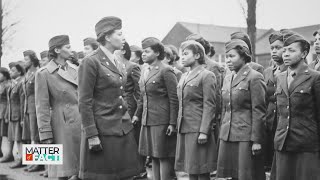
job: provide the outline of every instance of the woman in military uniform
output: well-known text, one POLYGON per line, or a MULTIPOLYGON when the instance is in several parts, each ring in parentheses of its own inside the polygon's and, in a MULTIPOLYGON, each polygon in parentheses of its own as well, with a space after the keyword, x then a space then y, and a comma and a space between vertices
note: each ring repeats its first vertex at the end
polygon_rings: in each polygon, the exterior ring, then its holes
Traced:
POLYGON ((142 124, 142 127, 140 135, 139 149, 139 153, 144 156, 150 156, 152 159, 153 180, 167 180, 172 178, 172 172, 174 171, 173 162, 171 159, 175 157, 176 140, 176 136, 174 135, 174 131, 177 119, 178 109, 177 88, 177 79, 172 67, 164 64, 160 61, 164 59, 164 47, 158 39, 151 37, 143 40, 142 43, 143 53, 142 57, 144 62, 149 65, 143 69, 139 84, 140 84, 141 95, 136 113, 133 118, 133 122, 141 120, 142 124))
POLYGON ((13 153, 15 155, 15 163, 9 167, 14 168, 18 168, 23 166, 22 163, 22 130, 21 123, 24 117, 23 115, 25 98, 23 93, 22 84, 23 77, 25 72, 24 71, 23 67, 20 63, 16 63, 11 67, 10 72, 11 77, 12 81, 11 80, 11 85, 8 89, 8 115, 9 119, 8 134, 8 140, 12 142, 14 142, 13 153))
POLYGON ((249 48, 245 42, 235 38, 226 44, 226 50, 227 64, 229 68, 233 72, 227 75, 224 81, 222 91, 223 102, 222 111, 222 121, 220 133, 220 142, 218 158, 217 173, 217 177, 222 178, 231 177, 240 180, 265 180, 263 164, 262 148, 266 107, 265 99, 266 95, 266 87, 262 74, 252 69, 248 64, 251 60, 251 56, 249 48))
POLYGON ((274 139, 274 144, 275 152, 271 176, 275 180, 320 180, 320 162, 319 155, 320 145, 319 140, 320 128, 319 124, 320 120, 320 73, 307 66, 305 60, 310 50, 310 44, 306 39, 297 33, 293 32, 284 34, 283 60, 288 69, 277 76, 277 84, 276 93, 278 122, 274 139))
POLYGON ((137 149, 137 144, 134 138, 134 134, 133 127, 130 116, 127 110, 128 108, 124 98, 124 89, 126 82, 126 70, 124 65, 114 57, 114 50, 120 50, 125 42, 121 31, 122 25, 121 19, 114 17, 105 17, 98 22, 95 27, 97 39, 100 44, 99 48, 90 55, 85 57, 79 69, 79 106, 82 119, 83 130, 81 137, 81 149, 80 178, 84 180, 90 179, 99 180, 119 180, 129 179, 138 174, 142 171, 142 162, 137 149))
POLYGON ((77 177, 79 170, 80 143, 81 129, 81 123, 78 105, 78 98, 77 67, 66 62, 72 54, 69 38, 67 35, 59 35, 50 39, 49 44, 49 56, 52 60, 45 66, 39 69, 35 77, 35 94, 37 119, 39 130, 40 141, 45 144, 63 144, 63 165, 48 165, 48 173, 49 177, 57 177, 60 179, 66 179, 70 178, 70 180, 78 179, 77 177))
POLYGON ((182 55, 181 60, 184 67, 190 67, 190 72, 183 74, 178 86, 179 112, 177 125, 178 135, 176 153, 175 170, 181 172, 185 172, 189 174, 190 180, 210 180, 210 172, 213 172, 216 168, 217 147, 212 127, 216 111, 216 89, 217 87, 215 75, 211 71, 207 70, 203 67, 205 51, 202 45, 195 41, 188 41, 181 44, 182 55))
POLYGON ((0 160, 0 162, 6 162, 12 159, 12 145, 8 140, 8 127, 7 100, 7 92, 10 85, 10 74, 9 72, 6 68, 2 67, 0 69, 0 122, 0 135, 2 139, 1 144, 1 151, 3 156, 0 160))

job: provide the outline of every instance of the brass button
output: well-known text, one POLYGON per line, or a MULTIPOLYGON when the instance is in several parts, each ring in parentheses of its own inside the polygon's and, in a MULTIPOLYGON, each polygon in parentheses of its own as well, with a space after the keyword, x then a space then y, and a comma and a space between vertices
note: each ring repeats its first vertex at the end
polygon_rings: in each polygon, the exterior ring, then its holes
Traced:
POLYGON ((119 108, 122 109, 122 105, 120 105, 119 108))
POLYGON ((121 86, 120 88, 122 91, 123 87, 123 86, 121 86))

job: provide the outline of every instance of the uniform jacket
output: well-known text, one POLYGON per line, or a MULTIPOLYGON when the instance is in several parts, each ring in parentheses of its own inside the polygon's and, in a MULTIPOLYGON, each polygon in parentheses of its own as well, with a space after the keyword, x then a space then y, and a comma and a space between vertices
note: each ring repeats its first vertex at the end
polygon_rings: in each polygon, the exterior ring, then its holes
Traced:
MULTIPOLYGON (((74 65, 69 65, 66 71, 60 69, 58 65, 52 60, 47 65, 43 67, 38 70, 35 76, 35 99, 36 105, 37 119, 39 131, 40 140, 52 139, 52 138, 56 139, 60 136, 64 134, 67 130, 71 131, 71 129, 76 127, 80 128, 80 117, 77 100, 78 94, 77 90, 78 86, 77 79, 77 69, 74 65)), ((77 135, 75 131, 73 135, 77 135)))
POLYGON ((35 72, 28 72, 25 76, 22 81, 22 85, 23 91, 25 95, 24 109, 24 113, 34 113, 36 112, 35 103, 35 72))
POLYGON ((135 114, 140 119, 142 120, 142 125, 148 126, 161 125, 169 125, 167 124, 176 125, 178 110, 177 85, 177 79, 172 67, 166 65, 159 61, 154 66, 149 73, 146 79, 145 79, 144 75, 146 68, 143 69, 141 77, 139 82, 141 94, 137 110, 135 114))
POLYGON ((179 133, 189 133, 200 132, 205 134, 209 134, 212 127, 212 124, 215 118, 216 108, 216 87, 217 89, 216 79, 215 75, 211 72, 205 69, 201 65, 191 72, 186 79, 188 73, 184 73, 178 85, 179 111, 178 119, 177 124, 177 128, 179 133))
MULTIPOLYGON (((277 123, 276 116, 276 98, 275 94, 276 90, 276 76, 274 75, 275 69, 276 71, 276 66, 271 66, 264 70, 264 80, 266 84, 267 88, 266 89, 266 102, 267 106, 266 123, 266 128, 269 130, 273 130, 276 126, 276 121, 277 123)), ((282 69, 285 70, 286 70, 286 68, 282 69)))
POLYGON ((124 98, 126 79, 127 75, 126 74, 125 66, 119 62, 119 66, 120 70, 114 65, 103 51, 99 48, 93 53, 85 57, 79 68, 79 106, 82 119, 82 124, 87 138, 98 135, 108 135, 121 136, 130 132, 133 127, 130 117, 127 110, 128 108, 124 98))
POLYGON ((23 77, 18 77, 20 78, 11 81, 11 85, 9 86, 7 94, 8 102, 8 108, 7 106, 8 114, 8 120, 11 121, 21 121, 24 117, 24 101, 25 96, 23 92, 22 85, 22 83, 23 77))
POLYGON ((137 101, 139 100, 140 96, 140 90, 139 83, 141 72, 139 65, 126 60, 123 60, 123 62, 126 68, 127 76, 127 81, 125 85, 124 92, 125 99, 128 105, 128 112, 131 118, 133 116, 136 110, 137 106, 137 101))
POLYGON ((216 78, 217 85, 216 92, 217 90, 216 97, 217 102, 216 107, 216 117, 220 120, 221 113, 222 109, 222 100, 221 89, 223 85, 223 81, 225 74, 225 69, 218 64, 218 63, 213 60, 212 60, 207 57, 205 57, 205 63, 203 66, 208 70, 214 73, 216 78))
POLYGON ((305 64, 299 73, 298 71, 297 74, 289 88, 287 84, 287 77, 288 73, 287 71, 280 73, 277 79, 277 87, 276 91, 277 99, 278 119, 278 123, 274 140, 274 146, 277 151, 299 151, 303 152, 308 151, 319 151, 319 142, 320 104, 320 73, 307 67, 305 64))
POLYGON ((175 67, 173 67, 174 72, 177 78, 178 83, 179 82, 181 78, 182 74, 182 72, 175 67))
POLYGON ((7 115, 7 95, 8 89, 11 83, 11 81, 5 81, 0 83, 0 120, 4 120, 8 118, 7 115))
POLYGON ((249 66, 254 70, 255 70, 263 75, 264 73, 264 67, 261 65, 257 63, 252 61, 252 62, 249 63, 249 66))
POLYGON ((316 71, 320 71, 320 65, 318 69, 315 69, 316 63, 317 65, 318 60, 316 59, 317 60, 313 60, 309 65, 310 68, 316 70, 316 71))
POLYGON ((228 74, 225 79, 223 88, 222 89, 223 102, 222 115, 222 123, 220 133, 220 139, 227 141, 250 141, 258 143, 262 143, 266 110, 266 104, 265 100, 266 94, 266 86, 264 82, 262 74, 250 68, 249 65, 246 65, 240 69, 236 77, 232 80, 234 74, 228 74))
POLYGON ((78 86, 77 79, 77 66, 70 64, 64 69, 53 60, 51 60, 48 64, 37 71, 35 77, 35 91, 36 111, 40 140, 53 139, 54 144, 63 144, 63 164, 58 166, 50 165, 48 167, 49 176, 54 177, 60 177, 69 176, 74 172, 79 171, 79 162, 81 134, 81 123, 78 105, 78 94, 77 90, 78 86))

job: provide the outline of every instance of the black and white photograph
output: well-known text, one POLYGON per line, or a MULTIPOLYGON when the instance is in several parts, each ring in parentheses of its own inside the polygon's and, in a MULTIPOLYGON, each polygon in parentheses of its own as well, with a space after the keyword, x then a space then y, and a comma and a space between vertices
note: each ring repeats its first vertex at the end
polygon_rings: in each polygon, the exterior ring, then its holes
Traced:
POLYGON ((170 0, 0 0, 0 180, 320 180, 320 0, 315 0, 170 0))

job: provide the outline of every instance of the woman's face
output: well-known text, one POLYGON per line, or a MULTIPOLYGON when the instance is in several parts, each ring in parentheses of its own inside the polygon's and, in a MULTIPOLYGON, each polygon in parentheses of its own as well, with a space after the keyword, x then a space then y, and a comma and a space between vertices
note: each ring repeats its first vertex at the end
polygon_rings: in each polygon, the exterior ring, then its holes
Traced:
POLYGON ((136 53, 132 51, 131 54, 131 56, 130 61, 135 63, 139 64, 140 59, 136 54, 136 53))
POLYGON ((274 61, 278 63, 283 63, 282 55, 283 53, 283 47, 284 43, 282 41, 278 40, 277 40, 270 45, 271 52, 271 56, 274 61))
POLYGON ((316 34, 315 38, 314 49, 315 47, 315 52, 318 54, 320 54, 320 34, 318 34, 320 33, 316 34))
POLYGON ((196 62, 196 58, 200 58, 196 56, 199 56, 199 54, 197 54, 195 55, 192 50, 188 49, 185 49, 182 51, 181 62, 184 67, 189 67, 195 64, 196 62))
POLYGON ((0 82, 2 82, 6 80, 6 78, 1 72, 0 74, 0 82))
POLYGON ((125 42, 125 39, 122 33, 122 30, 115 30, 110 36, 106 36, 106 40, 113 46, 115 50, 120 50, 122 49, 125 42))
POLYGON ((21 73, 15 68, 17 67, 12 67, 10 70, 10 77, 13 79, 15 79, 20 76, 21 73))
POLYGON ((31 61, 30 56, 24 56, 25 63, 25 67, 28 68, 32 66, 32 62, 31 61))
POLYGON ((296 65, 307 56, 307 55, 306 51, 302 52, 301 50, 301 46, 299 42, 294 42, 296 43, 293 43, 288 46, 284 47, 283 58, 285 66, 286 65, 291 67, 296 65))
POLYGON ((59 56, 63 59, 70 59, 73 54, 72 52, 71 45, 69 44, 65 45, 64 45, 60 48, 62 49, 58 49, 57 52, 59 56))
POLYGON ((147 47, 149 48, 143 49, 142 58, 143 62, 148 64, 152 64, 156 59, 157 61, 157 57, 159 56, 159 53, 154 52, 151 48, 152 47, 147 47))
POLYGON ((238 72, 245 63, 244 59, 240 57, 239 53, 234 49, 231 49, 231 50, 227 52, 226 56, 227 60, 226 62, 228 67, 231 70, 229 71, 234 71, 238 72))
POLYGON ((49 61, 48 57, 45 57, 43 58, 39 61, 40 65, 40 67, 42 67, 48 64, 49 62, 49 61))
POLYGON ((84 46, 84 51, 85 57, 87 55, 93 51, 94 51, 91 45, 88 45, 84 46))

